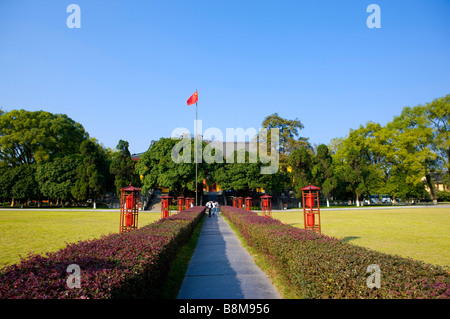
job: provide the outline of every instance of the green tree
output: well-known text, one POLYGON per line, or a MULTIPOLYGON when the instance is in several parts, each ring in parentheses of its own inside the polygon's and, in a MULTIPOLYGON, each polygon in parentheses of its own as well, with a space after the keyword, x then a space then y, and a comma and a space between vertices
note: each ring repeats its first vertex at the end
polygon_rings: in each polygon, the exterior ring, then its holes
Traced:
MULTIPOLYGON (((148 151, 143 154, 136 166, 136 172, 143 176, 142 187, 142 192, 145 193, 152 189, 163 187, 167 187, 178 195, 186 196, 188 192, 194 192, 197 187, 198 193, 202 192, 202 187, 203 179, 207 177, 207 173, 209 170, 209 165, 204 161, 198 164, 198 173, 197 180, 195 180, 194 139, 180 139, 162 138, 149 147, 148 151), (173 160, 172 153, 178 143, 187 147, 185 149, 181 149, 179 153, 181 157, 184 156, 186 160, 182 160, 178 163, 173 160)), ((206 142, 202 142, 202 150, 206 146, 206 142)))
POLYGON ((332 157, 327 146, 323 144, 318 146, 316 155, 314 156, 312 170, 311 169, 313 183, 321 188, 324 195, 327 201, 327 207, 329 207, 329 202, 330 196, 334 190, 337 186, 337 181, 334 175, 332 161, 332 157))
POLYGON ((294 151, 290 154, 288 163, 291 168, 291 173, 293 184, 294 190, 297 198, 301 198, 302 194, 301 189, 309 184, 312 180, 312 158, 309 152, 304 145, 301 148, 293 150, 294 151))
POLYGON ((344 180, 348 183, 348 187, 351 192, 356 195, 356 205, 359 206, 360 204, 360 200, 364 194, 366 194, 368 190, 365 180, 367 176, 366 164, 363 159, 360 151, 353 147, 351 147, 347 152, 345 160, 347 164, 345 171, 344 180))
MULTIPOLYGON (((273 114, 268 116, 264 119, 262 123, 262 127, 270 131, 271 129, 275 128, 279 129, 280 161, 284 163, 287 162, 287 156, 293 152, 294 150, 304 146, 308 148, 311 148, 307 138, 300 136, 300 132, 304 127, 304 126, 299 119, 290 120, 280 117, 277 112, 273 114)), ((270 134, 267 135, 270 137, 270 134)))
MULTIPOLYGON (((430 188, 432 200, 436 201, 434 186, 434 181, 432 180, 431 173, 435 172, 437 167, 437 155, 432 149, 434 133, 425 115, 425 108, 418 106, 413 108, 405 107, 402 111, 401 115, 394 117, 393 121, 388 123, 387 127, 392 136, 391 140, 393 149, 390 157, 396 174, 405 174, 405 183, 413 185, 416 187, 424 187, 422 180, 425 177, 426 182, 430 188)), ((397 178, 392 181, 402 180, 397 178)))
POLYGON ((44 196, 54 200, 61 200, 62 206, 64 207, 66 201, 72 199, 72 190, 77 180, 77 167, 82 164, 82 160, 79 154, 62 157, 56 157, 53 161, 40 164, 37 166, 36 179, 39 185, 39 189, 44 196))
MULTIPOLYGON (((385 191, 385 184, 390 172, 390 168, 386 160, 387 156, 383 152, 388 151, 384 146, 390 144, 379 137, 382 127, 378 123, 368 122, 365 126, 361 125, 357 130, 350 130, 349 135, 336 144, 337 147, 333 159, 336 164, 335 169, 337 180, 337 188, 345 186, 352 196, 358 206, 365 195, 378 194, 385 191)), ((342 196, 346 193, 342 189, 337 192, 342 196)))
MULTIPOLYGON (((16 175, 15 168, 9 167, 0 167, 0 197, 4 200, 8 200, 13 198, 12 192, 11 191, 16 179, 16 175)), ((14 200, 12 200, 12 205, 14 205, 14 200)))
POLYGON ((250 153, 246 151, 243 163, 238 163, 238 152, 234 151, 234 159, 227 162, 214 170, 213 177, 216 182, 221 185, 222 189, 228 189, 236 191, 239 196, 248 196, 258 188, 263 188, 267 191, 274 191, 275 186, 271 184, 273 177, 268 174, 261 174, 261 166, 263 165, 260 161, 252 162, 250 160, 250 153))
POLYGON ((408 167, 399 165, 394 168, 394 171, 388 181, 386 187, 388 193, 393 197, 395 201, 400 198, 406 201, 412 201, 416 199, 421 199, 427 197, 427 193, 422 182, 417 181, 409 178, 409 171, 408 167))
POLYGON ((429 122, 429 126, 433 129, 433 142, 431 148, 436 152, 438 157, 442 162, 442 171, 445 178, 444 182, 450 187, 450 109, 450 93, 444 97, 436 99, 424 106, 424 112, 425 116, 429 122))
POLYGON ((36 172, 36 164, 31 164, 27 165, 22 165, 18 167, 13 168, 15 181, 11 189, 11 195, 14 199, 28 202, 30 199, 39 198, 39 189, 38 184, 35 178, 36 172))
POLYGON ((96 199, 103 194, 107 187, 107 176, 109 173, 109 169, 107 161, 107 156, 105 151, 101 145, 99 145, 95 139, 83 141, 80 146, 80 154, 82 158, 82 163, 77 168, 77 180, 71 191, 74 198, 79 201, 84 201, 92 198, 94 204, 94 208, 96 208, 96 199))
POLYGON ((12 199, 11 205, 13 206, 16 200, 20 200, 22 202, 28 202, 29 200, 38 198, 40 194, 38 184, 36 180, 36 164, 28 164, 15 167, 4 167, 0 169, 0 198, 7 199, 12 199))
POLYGON ((135 170, 135 162, 131 159, 131 155, 129 151, 129 143, 126 141, 120 140, 116 148, 118 150, 113 153, 110 168, 110 173, 115 176, 114 184, 116 189, 117 194, 120 195, 120 189, 129 185, 130 184, 137 187, 140 186, 140 180, 138 175, 135 170))
POLYGON ((75 122, 64 114, 54 114, 43 111, 38 111, 14 110, 0 116, 0 165, 7 166, 18 166, 24 164, 31 164, 51 160, 55 157, 78 153, 80 143, 88 138, 88 135, 80 124, 75 122))

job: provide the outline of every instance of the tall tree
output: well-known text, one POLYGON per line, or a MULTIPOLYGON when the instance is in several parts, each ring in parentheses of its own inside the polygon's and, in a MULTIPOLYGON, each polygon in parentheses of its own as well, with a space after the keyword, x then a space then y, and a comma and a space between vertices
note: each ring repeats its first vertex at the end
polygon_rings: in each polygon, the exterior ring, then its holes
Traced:
POLYGON ((331 194, 337 186, 337 181, 334 175, 332 161, 332 157, 327 146, 323 144, 318 146, 316 155, 314 157, 312 170, 313 182, 315 185, 320 186, 325 197, 327 201, 327 207, 329 207, 329 200, 331 194))
MULTIPOLYGON (((378 194, 383 191, 383 177, 384 171, 389 167, 386 163, 386 155, 382 153, 385 149, 386 142, 380 138, 381 125, 369 121, 365 126, 361 125, 358 129, 350 130, 349 135, 339 143, 335 154, 333 158, 337 165, 336 174, 346 184, 347 190, 351 192, 358 206, 363 196, 373 194, 378 194)), ((338 181, 338 185, 343 185, 343 183, 338 181)), ((388 174, 389 170, 384 173, 388 174)), ((341 195, 344 192, 340 191, 341 195)))
POLYGON ((14 179, 13 184, 11 190, 11 197, 15 200, 27 201, 31 199, 39 197, 39 189, 38 184, 35 177, 36 173, 36 164, 30 164, 28 165, 22 165, 17 167, 11 168, 14 179))
POLYGON ((348 183, 349 190, 356 196, 356 205, 359 206, 360 204, 360 200, 364 194, 366 194, 368 190, 366 183, 367 171, 366 163, 364 161, 361 155, 361 151, 353 147, 351 147, 346 155, 345 160, 347 164, 345 172, 344 180, 348 183))
POLYGON ((245 154, 245 163, 238 163, 237 159, 238 154, 235 150, 234 155, 234 160, 226 163, 215 169, 213 175, 214 180, 224 189, 232 189, 242 196, 247 196, 256 191, 257 188, 263 188, 267 192, 279 192, 283 190, 283 182, 282 178, 283 174, 279 171, 273 174, 261 174, 261 168, 263 165, 258 159, 255 163, 250 161, 250 153, 246 151, 245 154))
MULTIPOLYGON (((181 139, 161 138, 152 145, 141 157, 139 161, 136 165, 136 170, 143 178, 142 192, 145 193, 151 189, 155 189, 161 187, 166 187, 177 194, 187 195, 188 192, 195 192, 196 187, 199 193, 202 191, 202 183, 208 171, 208 164, 204 161, 198 164, 198 173, 197 180, 195 180, 194 143, 194 139, 181 139), (186 148, 180 150, 180 156, 186 156, 186 160, 182 160, 178 163, 172 159, 172 150, 176 149, 177 142, 186 146, 186 148)), ((202 147, 204 150, 206 143, 202 142, 202 147)))
POLYGON ((83 141, 80 146, 80 153, 83 159, 81 164, 77 167, 77 180, 72 190, 72 194, 76 200, 82 201, 92 199, 94 207, 96 209, 96 200, 105 190, 107 186, 107 176, 109 173, 109 168, 107 165, 107 157, 105 152, 101 145, 99 145, 95 139, 83 141))
POLYGON ((295 150, 290 154, 288 162, 291 168, 291 173, 296 197, 301 198, 302 194, 301 188, 307 186, 312 180, 312 161, 311 156, 309 152, 304 145, 300 148, 295 150))
POLYGON ((5 199, 11 199, 11 205, 14 206, 16 200, 27 200, 37 198, 39 195, 39 188, 35 176, 36 168, 36 164, 31 164, 27 165, 23 165, 15 167, 4 167, 0 168, 0 198, 5 199))
POLYGON ((56 200, 61 200, 62 206, 64 206, 65 201, 72 199, 72 188, 74 187, 77 180, 77 167, 82 164, 82 157, 78 154, 62 157, 58 157, 51 161, 37 165, 36 178, 39 185, 39 189, 43 196, 56 200))
POLYGON ((425 115, 433 131, 433 142, 431 147, 436 152, 438 157, 442 162, 442 172, 445 177, 444 182, 450 187, 450 93, 444 97, 436 99, 424 106, 425 110, 425 115))
POLYGON ((437 155, 430 146, 433 145, 433 130, 430 126, 425 114, 425 107, 418 106, 413 108, 405 107, 400 116, 396 116, 387 126, 393 136, 392 140, 393 150, 393 159, 394 165, 400 167, 397 172, 400 170, 406 174, 406 182, 418 186, 423 185, 422 179, 425 177, 426 182, 430 189, 431 196, 435 202, 436 198, 434 187, 434 182, 431 174, 436 171, 437 163, 437 155))
POLYGON ((54 114, 43 111, 38 111, 14 110, 0 116, 0 165, 7 166, 18 166, 24 164, 32 164, 50 160, 58 156, 73 154, 78 152, 80 143, 88 138, 88 135, 80 124, 75 122, 66 115, 62 114, 54 114))
MULTIPOLYGON (((309 148, 311 147, 309 143, 307 138, 300 136, 300 132, 304 127, 304 126, 299 119, 290 120, 280 117, 277 112, 273 114, 268 116, 263 120, 262 125, 263 128, 269 130, 275 128, 279 129, 279 134, 280 156, 280 161, 284 161, 282 157, 287 156, 297 149, 303 146, 309 148)), ((267 135, 270 137, 270 134, 267 135)), ((287 161, 287 158, 284 160, 287 161)))
POLYGON ((129 143, 126 141, 120 140, 116 148, 117 151, 112 155, 112 159, 110 167, 110 173, 115 176, 114 185, 115 185, 117 194, 120 195, 120 189, 127 186, 131 184, 134 186, 140 186, 140 182, 139 177, 135 170, 135 162, 131 159, 131 155, 129 151, 129 143))

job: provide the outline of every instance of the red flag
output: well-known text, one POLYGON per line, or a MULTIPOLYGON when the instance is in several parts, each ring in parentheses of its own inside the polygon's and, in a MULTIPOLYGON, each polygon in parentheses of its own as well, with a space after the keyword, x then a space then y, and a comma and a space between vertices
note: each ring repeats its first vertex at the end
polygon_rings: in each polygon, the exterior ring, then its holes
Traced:
POLYGON ((193 95, 192 94, 188 100, 187 99, 187 104, 188 106, 194 104, 198 102, 198 95, 197 90, 193 95))

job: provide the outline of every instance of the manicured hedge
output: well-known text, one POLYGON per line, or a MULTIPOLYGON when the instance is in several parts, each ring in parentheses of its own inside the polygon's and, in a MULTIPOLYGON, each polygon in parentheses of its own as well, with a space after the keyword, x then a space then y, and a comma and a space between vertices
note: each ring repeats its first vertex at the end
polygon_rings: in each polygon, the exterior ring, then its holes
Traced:
POLYGON ((181 244, 189 239, 195 226, 204 214, 204 207, 194 207, 187 210, 138 229, 126 233, 105 235, 99 239, 83 241, 67 245, 67 247, 56 252, 43 255, 32 255, 18 263, 3 269, 0 274, 0 298, 59 298, 103 299, 116 298, 159 298, 162 283, 166 277, 169 265, 181 244), (80 268, 81 287, 69 289, 66 282, 70 274, 66 271, 69 264, 77 264, 80 268))
POLYGON ((289 282, 290 289, 300 292, 303 298, 439 298, 450 299, 450 283, 448 270, 436 265, 432 265, 395 255, 390 255, 348 243, 338 239, 284 224, 277 220, 257 215, 256 213, 228 206, 221 207, 223 213, 244 237, 248 244, 267 257, 289 282), (367 272, 367 267, 372 264, 379 265, 381 272, 381 288, 367 288, 367 278, 372 274, 367 272))

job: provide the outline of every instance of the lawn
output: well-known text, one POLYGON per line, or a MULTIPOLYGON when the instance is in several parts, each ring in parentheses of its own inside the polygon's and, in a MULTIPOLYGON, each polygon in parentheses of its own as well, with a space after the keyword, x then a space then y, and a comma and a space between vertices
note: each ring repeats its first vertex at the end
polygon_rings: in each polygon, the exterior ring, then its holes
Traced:
MULTIPOLYGON (((408 257, 428 263, 450 266, 450 208, 436 208, 413 208, 369 210, 358 209, 346 210, 321 210, 321 221, 323 234, 340 238, 353 244, 367 247, 382 252, 408 257)), ((303 211, 272 212, 272 217, 278 219, 284 223, 297 227, 304 228, 303 211)))
MULTIPOLYGON (((66 246, 66 243, 76 242, 82 240, 98 238, 102 235, 106 235, 119 231, 119 211, 76 211, 68 209, 64 211, 6 210, 0 210, 0 268, 7 264, 12 264, 20 261, 19 255, 25 256, 30 252, 42 254, 41 253, 56 251, 66 246)), ((139 213, 138 223, 140 228, 161 218, 160 213, 148 212, 139 213)))

